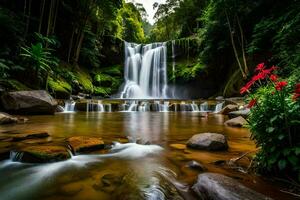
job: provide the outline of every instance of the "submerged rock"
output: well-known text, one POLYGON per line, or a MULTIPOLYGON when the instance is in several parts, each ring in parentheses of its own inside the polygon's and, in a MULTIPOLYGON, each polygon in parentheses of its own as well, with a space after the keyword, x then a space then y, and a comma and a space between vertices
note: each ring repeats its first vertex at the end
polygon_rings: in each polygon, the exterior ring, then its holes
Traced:
POLYGON ((243 127, 246 123, 247 125, 247 121, 242 117, 240 116, 235 118, 225 121, 227 122, 223 123, 227 126, 238 127, 243 127))
POLYGON ((46 132, 38 132, 34 133, 30 133, 16 134, 12 135, 12 141, 20 141, 30 139, 36 139, 45 138, 49 136, 50 135, 46 132))
POLYGON ((12 116, 6 113, 0 112, 0 125, 5 124, 16 123, 18 122, 18 118, 12 116))
POLYGON ((220 174, 212 173, 204 173, 199 175, 196 184, 192 188, 202 199, 221 200, 271 200, 271 198, 265 196, 251 189, 244 186, 237 181, 229 177, 220 174))
POLYGON ((3 108, 7 111, 8 111, 21 114, 53 114, 55 111, 57 104, 56 100, 47 92, 43 90, 36 90, 32 91, 21 91, 5 93, 5 94, 1 96, 1 100, 3 108))
POLYGON ((231 104, 227 105, 218 113, 226 115, 231 112, 236 111, 238 110, 239 106, 237 105, 236 105, 231 104))
POLYGON ((203 150, 213 150, 211 151, 220 150, 227 150, 228 148, 227 140, 225 136, 221 134, 215 133, 201 133, 195 135, 191 138, 189 139, 187 143, 187 147, 203 150))
POLYGON ((75 137, 68 138, 67 141, 68 143, 71 147, 74 153, 85 152, 93 151, 95 150, 104 149, 104 143, 102 139, 101 138, 82 136, 73 136, 75 137))
POLYGON ((15 152, 16 154, 15 158, 13 158, 13 160, 22 162, 33 163, 48 163, 66 160, 70 158, 71 158, 71 154, 69 152, 65 147, 61 146, 29 146, 31 147, 26 147, 19 150, 15 152))
POLYGON ((229 111, 228 115, 230 119, 235 118, 241 116, 245 119, 247 118, 250 112, 250 109, 243 109, 245 110, 241 110, 230 112, 229 111))
POLYGON ((189 167, 189 168, 201 171, 205 171, 206 169, 202 164, 198 162, 193 160, 194 161, 191 161, 187 163, 187 167, 189 167))

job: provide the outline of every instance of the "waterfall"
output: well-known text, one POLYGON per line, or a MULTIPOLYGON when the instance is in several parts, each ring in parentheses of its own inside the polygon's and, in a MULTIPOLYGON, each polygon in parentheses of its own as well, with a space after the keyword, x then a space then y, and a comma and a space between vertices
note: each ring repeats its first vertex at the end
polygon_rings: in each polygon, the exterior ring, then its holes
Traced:
POLYGON ((174 83, 172 90, 172 96, 174 99, 176 95, 175 94, 175 85, 176 81, 175 68, 176 64, 175 57, 176 56, 175 53, 175 49, 176 41, 174 40, 173 39, 171 45, 172 43, 172 71, 173 85, 174 83))
POLYGON ((105 110, 104 106, 100 100, 98 100, 97 105, 97 111, 100 112, 105 112, 105 110))
POLYGON ((65 101, 64 113, 65 112, 74 112, 75 110, 75 106, 76 102, 69 100, 67 101, 65 101))
POLYGON ((215 111, 213 112, 217 113, 221 111, 223 107, 224 102, 220 102, 222 103, 218 103, 215 108, 215 111))
POLYGON ((209 103, 205 102, 201 104, 200 107, 200 111, 208 111, 208 104, 209 103))
POLYGON ((195 104, 194 100, 191 105, 193 113, 194 112, 199 112, 200 111, 198 106, 199 105, 195 104))
POLYGON ((167 93, 167 50, 166 43, 156 43, 144 45, 125 42, 125 67, 124 78, 125 82, 123 85, 122 91, 119 98, 138 98, 142 99, 151 98, 167 98, 166 91, 167 93))

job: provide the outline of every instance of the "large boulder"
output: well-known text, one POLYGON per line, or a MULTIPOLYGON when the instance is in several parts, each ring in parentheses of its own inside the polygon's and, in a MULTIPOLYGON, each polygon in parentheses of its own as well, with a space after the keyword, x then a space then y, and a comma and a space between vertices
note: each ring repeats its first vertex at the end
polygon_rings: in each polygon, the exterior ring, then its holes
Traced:
POLYGON ((82 136, 73 136, 75 137, 68 138, 67 141, 74 153, 87 152, 102 149, 104 149, 104 143, 102 139, 101 138, 82 136))
POLYGON ((193 136, 189 139, 187 143, 187 147, 194 148, 194 149, 207 150, 215 151, 218 150, 227 150, 228 148, 227 140, 225 136, 221 134, 215 133, 200 133, 202 134, 197 134, 193 136))
POLYGON ((247 125, 247 121, 241 116, 237 117, 226 121, 224 124, 227 126, 238 127, 243 127, 246 123, 247 125))
POLYGON ((47 92, 43 90, 35 90, 33 91, 21 91, 5 93, 5 94, 1 96, 1 101, 4 109, 7 111, 20 114, 53 114, 55 111, 57 104, 56 100, 47 92))
POLYGON ((37 139, 46 138, 50 135, 46 132, 34 132, 30 133, 26 133, 16 134, 11 135, 12 139, 12 141, 20 141, 30 139, 37 139))
POLYGON ((239 106, 237 105, 230 104, 226 106, 218 113, 225 115, 226 115, 231 112, 236 111, 238 110, 239 106))
POLYGON ((265 196, 255 191, 244 186, 237 181, 233 179, 223 175, 214 173, 204 173, 199 175, 196 184, 192 188, 200 197, 201 199, 222 200, 270 200, 271 198, 265 196))
POLYGON ((60 146, 28 146, 30 147, 25 147, 15 152, 15 156, 12 160, 17 161, 29 163, 48 163, 62 161, 71 158, 71 154, 69 152, 66 147, 60 146))
POLYGON ((18 118, 12 116, 6 113, 0 112, 0 125, 5 124, 16 123, 18 122, 18 118))
POLYGON ((250 112, 250 109, 243 109, 245 110, 241 110, 230 112, 229 111, 228 116, 230 119, 235 118, 241 116, 245 119, 247 118, 250 112))

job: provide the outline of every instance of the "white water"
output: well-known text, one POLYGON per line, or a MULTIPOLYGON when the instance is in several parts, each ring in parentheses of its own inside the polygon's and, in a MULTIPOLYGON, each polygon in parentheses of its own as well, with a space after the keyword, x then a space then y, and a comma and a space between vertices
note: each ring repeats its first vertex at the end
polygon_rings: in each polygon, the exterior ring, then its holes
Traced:
POLYGON ((125 71, 124 76, 125 82, 120 95, 120 98, 138 98, 142 99, 151 98, 167 98, 167 50, 166 43, 156 43, 144 45, 125 42, 125 71))
POLYGON ((76 102, 74 101, 68 100, 70 101, 65 101, 64 113, 65 112, 74 112, 75 110, 75 106, 76 102))
POLYGON ((112 111, 111 104, 102 104, 104 103, 100 100, 95 101, 89 100, 87 100, 86 109, 87 112, 110 112, 112 111))
POLYGON ((200 107, 200 111, 208 111, 208 104, 209 103, 205 102, 201 104, 200 107))
POLYGON ((225 102, 220 102, 222 103, 218 103, 215 108, 215 111, 213 112, 217 113, 221 111, 223 107, 224 103, 225 102))

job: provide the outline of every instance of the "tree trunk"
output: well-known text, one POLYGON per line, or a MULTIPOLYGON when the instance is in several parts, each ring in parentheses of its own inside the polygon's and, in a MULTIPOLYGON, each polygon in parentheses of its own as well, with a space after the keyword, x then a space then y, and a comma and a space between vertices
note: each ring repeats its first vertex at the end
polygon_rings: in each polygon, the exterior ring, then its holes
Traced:
POLYGON ((242 27, 240 23, 240 21, 238 17, 239 16, 235 16, 237 17, 237 20, 240 32, 241 38, 241 43, 242 53, 244 65, 246 75, 248 75, 249 71, 248 69, 246 57, 244 47, 244 36, 242 27))
POLYGON ((70 63, 71 53, 72 53, 73 43, 75 31, 75 28, 73 28, 72 34, 70 40, 68 52, 67 62, 70 63))
POLYGON ((239 59, 237 51, 234 40, 233 36, 232 29, 228 15, 227 11, 225 11, 226 17, 228 23, 228 27, 230 32, 230 37, 234 53, 236 60, 241 71, 242 75, 245 80, 246 76, 246 75, 239 60, 239 59))
POLYGON ((54 16, 53 22, 52 33, 53 35, 55 32, 56 24, 58 12, 60 1, 58 1, 60 0, 56 1, 56 6, 54 16))
POLYGON ((53 4, 54 0, 50 0, 49 12, 48 19, 48 25, 46 35, 48 37, 51 31, 52 18, 53 4))
POLYGON ((42 26, 44 13, 45 7, 45 0, 42 0, 41 5, 41 10, 40 19, 38 33, 41 33, 42 26))

